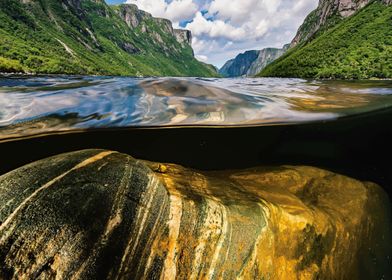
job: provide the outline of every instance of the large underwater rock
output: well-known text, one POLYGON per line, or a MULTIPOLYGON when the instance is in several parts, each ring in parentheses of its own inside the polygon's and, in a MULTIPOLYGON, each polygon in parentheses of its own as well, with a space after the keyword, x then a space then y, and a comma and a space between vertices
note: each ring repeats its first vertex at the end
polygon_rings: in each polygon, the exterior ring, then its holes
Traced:
POLYGON ((28 165, 0 177, 0 279, 243 279, 375 279, 388 278, 389 257, 391 246, 390 238, 389 201, 381 188, 375 184, 362 182, 316 168, 287 166, 222 172, 200 172, 174 165, 145 162, 120 153, 98 150, 87 150, 57 156, 28 165))

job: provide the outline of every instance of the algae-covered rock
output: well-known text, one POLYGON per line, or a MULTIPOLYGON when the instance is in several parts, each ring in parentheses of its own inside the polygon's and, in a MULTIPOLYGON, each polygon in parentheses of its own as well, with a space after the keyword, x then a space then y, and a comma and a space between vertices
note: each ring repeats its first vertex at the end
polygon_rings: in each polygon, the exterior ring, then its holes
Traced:
POLYGON ((145 162, 120 153, 98 150, 87 150, 57 156, 28 165, 0 177, 0 279, 252 279, 372 279, 389 277, 390 255, 389 201, 380 187, 374 184, 362 182, 316 168, 287 166, 222 172, 200 172, 174 165, 145 162))

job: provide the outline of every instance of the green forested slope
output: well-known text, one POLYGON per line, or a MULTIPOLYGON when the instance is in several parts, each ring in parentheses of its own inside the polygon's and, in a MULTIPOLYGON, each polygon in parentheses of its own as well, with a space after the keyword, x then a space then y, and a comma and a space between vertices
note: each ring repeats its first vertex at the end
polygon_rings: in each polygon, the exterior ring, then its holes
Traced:
POLYGON ((352 16, 343 20, 327 30, 319 33, 315 39, 305 42, 295 47, 289 51, 283 56, 264 69, 259 75, 271 77, 289 77, 322 78, 358 79, 381 78, 392 78, 392 6, 383 4, 379 2, 373 2, 352 16))
POLYGON ((130 27, 119 15, 118 11, 121 7, 115 7, 109 6, 102 0, 0 0, 0 72, 52 73, 114 75, 175 76, 212 76, 216 75, 215 69, 196 60, 193 55, 193 50, 189 44, 178 42, 173 34, 167 31, 167 22, 155 19, 150 16, 144 16, 138 26, 134 28, 130 27))

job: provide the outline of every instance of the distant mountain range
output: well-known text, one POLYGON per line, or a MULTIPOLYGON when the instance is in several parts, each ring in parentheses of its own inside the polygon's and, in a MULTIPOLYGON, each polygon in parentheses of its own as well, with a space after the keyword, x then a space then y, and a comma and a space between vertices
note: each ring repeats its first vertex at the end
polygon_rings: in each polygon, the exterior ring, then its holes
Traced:
POLYGON ((301 26, 291 44, 283 49, 267 49, 260 51, 269 54, 260 56, 256 51, 246 52, 227 62, 219 72, 226 77, 241 76, 251 76, 284 77, 323 78, 348 79, 392 78, 392 0, 320 0, 317 9, 310 13, 301 26), (259 65, 253 68, 252 65, 259 65))
POLYGON ((217 76, 216 69, 195 59, 191 44, 192 36, 190 31, 173 29, 172 24, 169 20, 156 18, 132 5, 109 6, 102 0, 0 0, 0 72, 50 73, 149 76, 217 76))
POLYGON ((290 45, 285 45, 282 49, 274 48, 268 48, 261 50, 253 50, 240 54, 234 59, 227 61, 224 65, 219 71, 220 74, 225 77, 251 76, 253 76, 257 74, 269 64, 278 58, 283 55, 290 45))

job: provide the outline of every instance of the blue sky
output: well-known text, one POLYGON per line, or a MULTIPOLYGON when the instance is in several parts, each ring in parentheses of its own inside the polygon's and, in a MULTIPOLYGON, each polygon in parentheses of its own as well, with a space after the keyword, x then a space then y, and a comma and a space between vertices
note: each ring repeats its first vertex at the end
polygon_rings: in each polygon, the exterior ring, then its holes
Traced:
POLYGON ((109 4, 120 4, 124 2, 123 0, 107 0, 105 1, 109 4))
POLYGON ((110 4, 131 3, 136 4, 139 8, 149 12, 156 17, 170 18, 175 28, 185 28, 191 30, 193 35, 193 48, 198 59, 221 67, 226 61, 247 50, 260 49, 267 47, 281 47, 292 40, 298 28, 305 18, 318 4, 318 0, 200 0, 105 0, 110 4))

